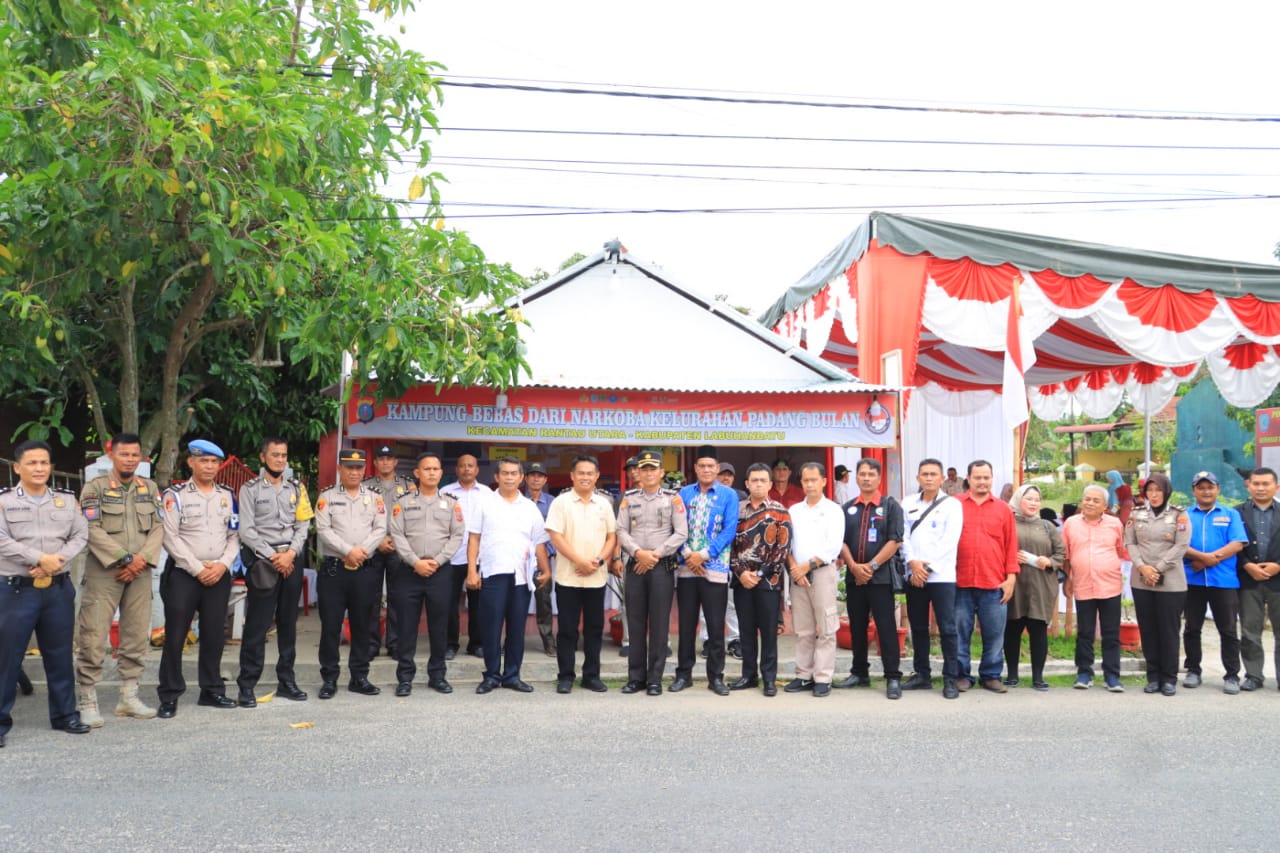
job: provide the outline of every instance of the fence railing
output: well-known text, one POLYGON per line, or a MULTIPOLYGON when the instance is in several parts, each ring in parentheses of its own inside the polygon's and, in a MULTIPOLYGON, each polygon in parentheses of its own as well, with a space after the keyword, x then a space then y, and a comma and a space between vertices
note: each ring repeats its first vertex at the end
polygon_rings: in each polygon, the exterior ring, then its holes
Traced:
MULTIPOLYGON (((78 473, 59 471, 55 469, 48 484, 55 488, 70 490, 79 495, 83 482, 83 476, 78 473)), ((9 460, 0 459, 0 486, 11 487, 18 485, 20 479, 14 467, 14 463, 9 460)))

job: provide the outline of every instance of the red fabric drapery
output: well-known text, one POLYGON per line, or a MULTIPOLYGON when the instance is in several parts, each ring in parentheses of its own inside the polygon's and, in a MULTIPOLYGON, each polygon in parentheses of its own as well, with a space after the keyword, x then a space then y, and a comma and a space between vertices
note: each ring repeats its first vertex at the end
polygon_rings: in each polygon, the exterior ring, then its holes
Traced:
POLYGON ((1177 332, 1185 332, 1203 323, 1213 311, 1217 303, 1212 292, 1185 293, 1170 285, 1151 288, 1127 280, 1117 289, 1117 297, 1124 305, 1128 313, 1145 324, 1177 332))
POLYGON ((955 298, 994 303, 1010 297, 1013 282, 1021 278, 1021 272, 1011 264, 1003 264, 995 267, 983 265, 968 258, 952 260, 941 259, 930 256, 927 265, 928 276, 949 295, 955 298))

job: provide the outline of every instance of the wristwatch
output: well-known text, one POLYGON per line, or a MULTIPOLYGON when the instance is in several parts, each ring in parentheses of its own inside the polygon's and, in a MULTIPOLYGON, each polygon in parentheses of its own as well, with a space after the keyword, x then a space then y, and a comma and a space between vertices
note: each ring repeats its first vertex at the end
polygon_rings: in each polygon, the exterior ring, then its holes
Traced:
POLYGON ((872 568, 873 572, 879 570, 880 564, 876 560, 872 559, 869 563, 870 567, 872 568))

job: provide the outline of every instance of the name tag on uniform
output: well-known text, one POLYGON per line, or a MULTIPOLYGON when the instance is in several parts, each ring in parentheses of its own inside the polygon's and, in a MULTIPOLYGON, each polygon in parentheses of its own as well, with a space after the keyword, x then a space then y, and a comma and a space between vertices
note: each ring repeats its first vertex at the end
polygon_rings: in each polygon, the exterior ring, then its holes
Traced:
POLYGON ((1212 523, 1216 526, 1229 526, 1230 522, 1229 517, 1223 516, 1214 517, 1212 523))
POLYGON ((873 527, 867 530, 867 541, 869 544, 873 544, 877 542, 878 537, 877 530, 873 527))

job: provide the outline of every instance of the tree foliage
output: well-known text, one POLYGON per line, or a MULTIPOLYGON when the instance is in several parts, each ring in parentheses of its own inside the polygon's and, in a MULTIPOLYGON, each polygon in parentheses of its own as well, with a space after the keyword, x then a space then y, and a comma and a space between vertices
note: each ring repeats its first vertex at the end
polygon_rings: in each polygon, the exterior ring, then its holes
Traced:
MULTIPOLYGON (((267 416, 260 429, 289 416, 265 371, 299 368, 316 390, 337 380, 341 352, 354 353, 356 377, 376 371, 381 394, 397 394, 421 378, 507 387, 519 376, 518 314, 499 307, 522 283, 508 267, 492 265, 466 235, 446 228, 438 208, 437 174, 427 170, 440 95, 437 66, 372 29, 352 0, 191 0, 11 0, 0 28, 0 229, 0 378, 19 394, 46 389, 45 413, 28 431, 57 431, 67 406, 86 401, 100 435, 122 430, 141 432, 146 450, 159 449, 157 473, 167 479, 185 429, 211 424, 210 410, 251 404, 267 416), (408 202, 387 198, 388 185, 411 174, 408 202)), ((410 0, 371 0, 368 10, 389 14, 411 7, 410 0)))

